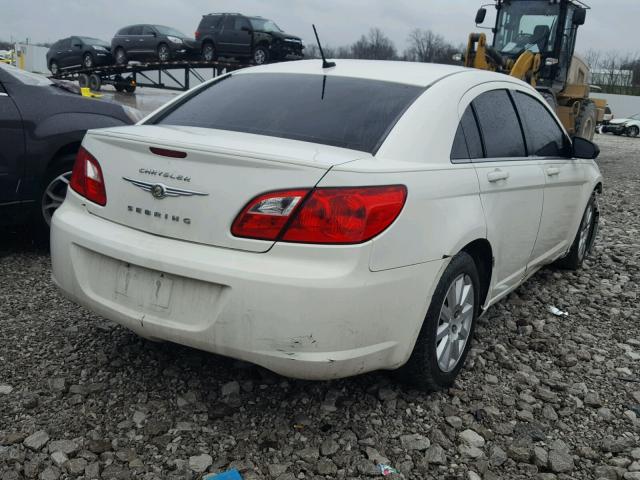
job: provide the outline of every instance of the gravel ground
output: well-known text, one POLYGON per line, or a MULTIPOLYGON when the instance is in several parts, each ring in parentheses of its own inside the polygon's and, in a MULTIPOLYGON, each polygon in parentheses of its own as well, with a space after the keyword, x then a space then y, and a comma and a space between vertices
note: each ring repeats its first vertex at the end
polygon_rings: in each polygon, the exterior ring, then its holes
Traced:
POLYGON ((255 367, 170 344, 153 344, 64 300, 50 284, 50 260, 45 253, 24 245, 22 233, 0 232, 0 418, 0 480, 24 478, 189 479, 235 467, 241 469, 245 479, 281 479, 360 478, 379 475, 375 462, 391 465, 400 472, 394 477, 413 479, 640 479, 640 341, 638 297, 640 249, 640 140, 598 136, 603 152, 599 161, 607 183, 601 201, 602 225, 594 254, 580 273, 544 269, 481 319, 473 350, 454 389, 430 395, 397 384, 393 376, 383 372, 338 381, 318 383, 285 379, 255 367), (570 312, 562 319, 546 312, 549 304, 570 312))

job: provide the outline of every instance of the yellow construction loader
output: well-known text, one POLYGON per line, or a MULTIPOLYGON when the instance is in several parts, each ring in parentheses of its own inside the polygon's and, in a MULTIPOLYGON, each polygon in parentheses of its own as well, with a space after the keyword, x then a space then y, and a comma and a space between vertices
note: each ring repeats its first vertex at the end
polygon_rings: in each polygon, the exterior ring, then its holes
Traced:
MULTIPOLYGON (((490 46, 487 41, 487 36, 483 33, 470 34, 464 61, 466 66, 475 68, 500 72, 516 77, 534 86, 554 108, 563 124, 570 134, 592 140, 597 122, 602 120, 607 101, 589 98, 589 66, 574 53, 578 27, 584 24, 589 6, 578 0, 495 0, 496 14, 495 26, 491 28, 494 37, 490 46)), ((487 10, 484 5, 476 14, 476 26, 480 27, 486 18, 487 10)))

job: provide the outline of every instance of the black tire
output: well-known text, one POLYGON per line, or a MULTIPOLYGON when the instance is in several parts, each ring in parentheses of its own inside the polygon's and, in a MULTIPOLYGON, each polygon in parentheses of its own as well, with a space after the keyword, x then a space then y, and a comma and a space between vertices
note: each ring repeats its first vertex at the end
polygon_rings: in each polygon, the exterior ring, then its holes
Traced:
POLYGON ((270 54, 269 50, 266 46, 260 45, 253 50, 252 56, 252 60, 255 65, 263 65, 269 63, 270 58, 270 54))
POLYGON ((101 77, 97 74, 91 74, 89 77, 89 88, 93 91, 97 92, 100 91, 102 85, 102 81, 101 77))
MULTIPOLYGON (((463 366, 471 344, 479 311, 479 305, 480 283, 476 265, 472 257, 465 252, 461 252, 454 256, 444 272, 433 294, 430 305, 411 356, 407 363, 401 368, 400 373, 404 380, 425 390, 436 391, 451 386, 463 366), (447 294, 451 286, 461 275, 464 279, 468 278, 473 288, 473 312, 466 342, 458 361, 450 371, 444 371, 439 365, 437 353, 436 335, 439 327, 441 312, 445 304, 447 294)), ((456 312, 457 319, 460 312, 456 312)))
POLYGON ((165 63, 171 61, 171 51, 168 45, 164 43, 161 43, 157 48, 157 55, 158 59, 161 63, 165 63))
POLYGON ((75 154, 68 154, 58 158, 54 165, 48 169, 40 186, 36 204, 32 216, 32 223, 36 239, 44 244, 48 244, 51 217, 59 205, 66 195, 67 187, 59 180, 61 176, 70 179, 75 159, 75 154))
POLYGON ((591 196, 586 206, 577 232, 568 254, 556 262, 557 267, 569 270, 578 270, 582 265, 584 261, 590 253, 594 243, 598 228, 599 211, 596 192, 594 192, 591 196), (584 248, 581 248, 581 235, 584 231, 586 234, 584 248), (587 215, 591 210, 591 216, 587 215))
POLYGON ((59 74, 60 72, 60 70, 57 62, 52 60, 49 64, 49 69, 54 76, 59 74))
POLYGON ((214 44, 211 42, 205 42, 202 47, 201 55, 201 59, 206 62, 212 62, 217 60, 217 53, 214 44))
POLYGON ((584 138, 588 140, 592 141, 595 133, 595 128, 597 120, 597 109, 595 103, 590 100, 583 100, 581 103, 580 111, 576 119, 575 128, 575 136, 584 138))
POLYGON ((128 62, 127 56, 125 51, 122 47, 118 47, 115 51, 114 55, 115 61, 117 65, 126 65, 128 62))
POLYGON ((628 127, 626 132, 627 136, 632 137, 638 137, 638 136, 640 133, 640 128, 637 126, 633 125, 629 127, 628 127))
POLYGON ((78 77, 78 83, 80 87, 80 88, 84 88, 89 87, 89 81, 90 79, 88 74, 80 74, 78 77))
POLYGON ((94 63, 93 55, 90 53, 86 53, 83 57, 83 68, 88 69, 92 69, 95 65, 95 61, 94 63))

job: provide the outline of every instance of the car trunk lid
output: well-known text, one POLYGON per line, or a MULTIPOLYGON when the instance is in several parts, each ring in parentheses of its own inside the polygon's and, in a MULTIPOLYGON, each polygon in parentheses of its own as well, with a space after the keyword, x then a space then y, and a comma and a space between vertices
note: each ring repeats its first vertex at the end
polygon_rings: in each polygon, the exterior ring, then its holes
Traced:
POLYGON ((147 125, 90 131, 82 145, 100 162, 106 187, 107 203, 103 208, 88 201, 87 208, 92 214, 151 234, 204 244, 256 252, 266 252, 274 242, 233 237, 230 230, 235 217, 250 200, 261 193, 282 189, 314 187, 332 166, 371 155, 358 151, 292 140, 242 133, 192 127, 154 126, 147 125))

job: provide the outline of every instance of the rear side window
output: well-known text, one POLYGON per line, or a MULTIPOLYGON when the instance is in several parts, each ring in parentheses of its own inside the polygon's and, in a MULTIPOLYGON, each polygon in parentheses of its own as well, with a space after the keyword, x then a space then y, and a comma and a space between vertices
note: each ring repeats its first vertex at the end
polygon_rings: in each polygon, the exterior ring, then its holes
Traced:
POLYGON ((142 33, 143 27, 140 25, 136 25, 138 26, 133 26, 128 29, 128 35, 142 35, 142 33))
POLYGON ((316 143, 358 150, 374 154, 388 133, 403 113, 424 90, 422 87, 365 79, 305 74, 284 74, 274 73, 254 74, 248 73, 229 76, 200 91, 152 121, 158 124, 200 127, 249 133, 316 143))
POLYGON ((454 143, 451 154, 451 160, 455 163, 461 163, 465 160, 481 158, 484 156, 482 142, 473 110, 470 104, 465 111, 462 117, 455 136, 454 143))
POLYGON ((129 27, 125 27, 121 29, 117 32, 117 35, 128 35, 129 27))
POLYGON ((549 112, 539 101, 532 97, 521 92, 514 92, 514 97, 523 126, 529 152, 530 155, 555 157, 568 155, 568 145, 565 135, 553 117, 549 112))
POLYGON ((221 15, 207 15, 209 16, 204 16, 201 22, 200 28, 216 28, 218 25, 222 17, 221 15))
POLYGON ((487 158, 497 158, 526 157, 526 151, 519 120, 508 93, 506 90, 494 90, 479 95, 473 102, 474 109, 479 123, 487 158))

